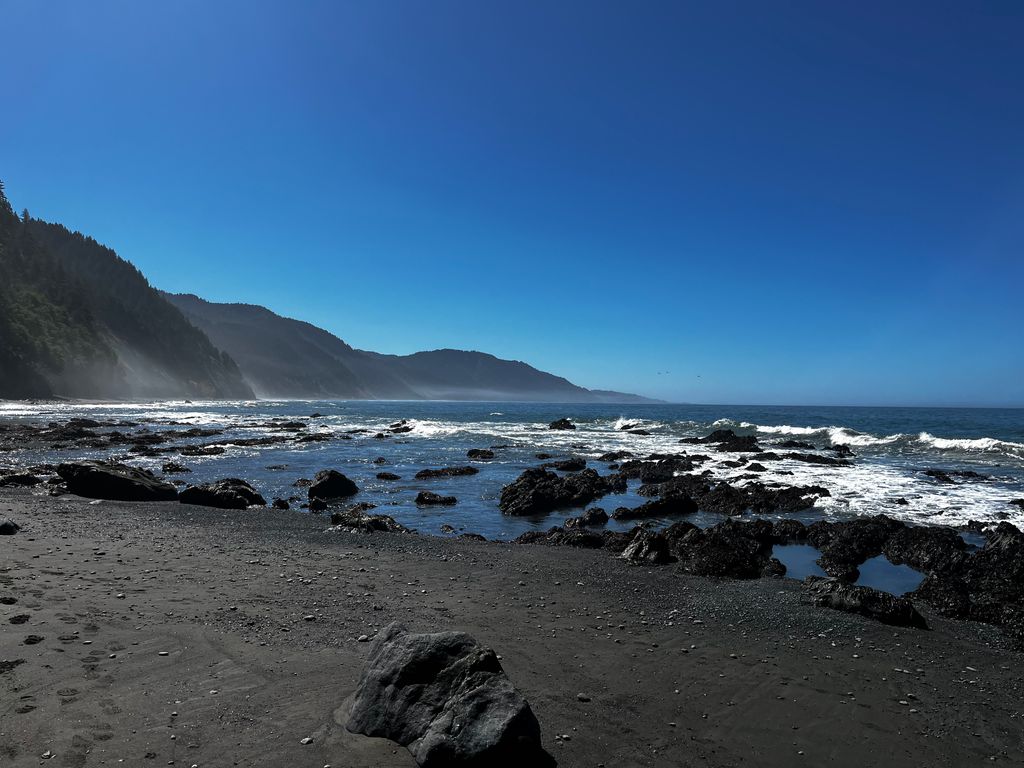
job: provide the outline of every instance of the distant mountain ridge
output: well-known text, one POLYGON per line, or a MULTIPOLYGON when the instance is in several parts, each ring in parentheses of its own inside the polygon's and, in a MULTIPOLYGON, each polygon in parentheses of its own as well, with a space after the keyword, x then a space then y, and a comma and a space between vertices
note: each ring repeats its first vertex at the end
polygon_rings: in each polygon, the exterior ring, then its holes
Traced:
POLYGON ((449 349, 420 352, 408 355, 389 355, 355 349, 334 335, 306 322, 283 317, 259 305, 212 303, 193 294, 162 294, 235 361, 258 396, 290 398, 490 400, 513 400, 567 402, 658 402, 632 394, 589 390, 518 361, 503 360, 487 353, 449 349))
POLYGON ((170 399, 174 398, 247 399, 258 396, 282 398, 508 400, 571 402, 657 402, 631 394, 589 390, 518 361, 502 360, 486 353, 444 349, 399 356, 357 350, 332 334, 309 323, 282 317, 263 307, 245 304, 215 304, 190 294, 172 295, 155 290, 135 266, 92 238, 62 226, 15 213, 0 182, 0 398, 170 399))

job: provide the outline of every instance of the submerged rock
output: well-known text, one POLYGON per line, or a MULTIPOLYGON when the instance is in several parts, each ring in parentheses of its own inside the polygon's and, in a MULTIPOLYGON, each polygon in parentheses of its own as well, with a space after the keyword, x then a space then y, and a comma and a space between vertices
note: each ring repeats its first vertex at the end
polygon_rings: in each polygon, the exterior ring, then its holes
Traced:
POLYGON ((416 505, 435 505, 450 506, 457 503, 457 498, 454 496, 443 496, 433 492, 427 491, 420 491, 415 500, 416 505))
POLYGON ((609 518, 604 509, 595 507, 585 511, 582 515, 566 519, 563 525, 566 528, 575 528, 606 525, 609 518))
POLYGON ((552 462, 542 465, 542 469, 552 469, 565 472, 576 472, 585 469, 587 463, 584 458, 574 457, 569 459, 552 462))
POLYGON ((266 506, 266 500, 246 481, 236 478, 226 478, 214 482, 195 486, 190 486, 181 492, 178 499, 182 503, 226 509, 245 509, 251 506, 266 506))
POLYGON ((357 493, 359 489, 355 482, 336 470, 331 469, 318 471, 308 489, 309 499, 317 498, 325 500, 348 497, 357 493))
POLYGON ((349 731, 393 740, 407 747, 421 768, 455 768, 462 766, 509 768, 513 766, 546 765, 550 762, 541 749, 539 724, 522 694, 508 680, 494 652, 463 632, 412 634, 399 624, 391 624, 376 637, 356 692, 347 726, 349 731))
POLYGON ((851 585, 836 579, 824 579, 810 575, 804 582, 804 593, 813 605, 865 616, 890 625, 928 629, 927 623, 909 600, 901 598, 867 587, 851 585))
POLYGON ((69 493, 89 498, 126 501, 174 501, 179 495, 174 486, 146 470, 119 464, 96 461, 79 461, 60 464, 57 468, 57 473, 65 482, 69 493))
POLYGON ((401 479, 400 475, 390 472, 381 472, 376 475, 376 479, 387 481, 396 481, 401 479))
POLYGON ((468 476, 477 474, 481 470, 472 466, 463 466, 461 467, 451 467, 436 469, 426 469, 416 472, 415 479, 431 479, 462 476, 468 476))
POLYGON ((550 423, 548 428, 551 430, 576 430, 576 425, 568 419, 564 417, 550 423))
POLYGON ((485 461, 493 459, 495 455, 494 451, 489 449, 469 449, 466 454, 468 458, 472 460, 485 461))

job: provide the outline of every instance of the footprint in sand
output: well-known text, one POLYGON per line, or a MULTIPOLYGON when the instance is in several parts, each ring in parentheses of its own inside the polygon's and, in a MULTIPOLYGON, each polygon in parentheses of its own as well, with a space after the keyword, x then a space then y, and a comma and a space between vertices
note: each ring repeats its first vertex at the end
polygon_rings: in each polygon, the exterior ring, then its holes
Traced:
POLYGON ((17 598, 10 596, 0 597, 0 604, 7 605, 12 605, 18 602, 17 598))
POLYGON ((34 697, 30 695, 25 695, 20 698, 20 702, 14 711, 18 714, 26 714, 36 709, 34 702, 34 697))
POLYGON ((10 617, 9 622, 12 624, 23 624, 29 621, 31 615, 25 614, 21 614, 10 617))
POLYGON ((44 637, 37 635, 29 635, 22 641, 26 645, 33 645, 42 642, 44 639, 44 637))

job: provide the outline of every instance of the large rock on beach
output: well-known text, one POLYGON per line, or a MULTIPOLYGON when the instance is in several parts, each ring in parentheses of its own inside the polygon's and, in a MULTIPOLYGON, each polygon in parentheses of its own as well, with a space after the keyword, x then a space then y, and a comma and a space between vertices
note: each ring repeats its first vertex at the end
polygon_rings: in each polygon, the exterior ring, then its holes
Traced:
POLYGON ((318 471, 308 489, 308 495, 310 499, 316 498, 324 500, 349 497, 357 493, 359 489, 353 481, 343 474, 332 469, 318 471))
POLYGON ((927 623, 909 600, 870 588, 848 584, 836 579, 827 579, 811 576, 804 581, 804 593, 813 605, 865 616, 890 625, 928 629, 927 623))
POLYGON ((620 475, 600 476, 592 469, 564 476, 542 469, 527 469, 517 480, 503 488, 498 506, 505 515, 540 515, 559 509, 583 506, 596 499, 609 493, 622 492, 626 489, 626 479, 620 475))
POLYGON ((146 470, 121 464, 98 461, 77 461, 60 464, 57 468, 57 473, 64 481, 69 493, 89 498, 125 501, 173 501, 179 496, 174 486, 146 470))
POLYGON ((398 624, 391 624, 376 637, 356 692, 347 726, 349 731, 393 740, 407 747, 421 768, 505 768, 551 764, 541 747, 539 724, 522 694, 510 683, 493 651, 480 645, 473 637, 457 631, 414 635, 398 624))
POLYGON ((226 478, 209 483, 188 487, 178 496, 181 503, 225 509, 245 509, 251 506, 266 506, 266 499, 260 494, 247 482, 238 478, 226 478))

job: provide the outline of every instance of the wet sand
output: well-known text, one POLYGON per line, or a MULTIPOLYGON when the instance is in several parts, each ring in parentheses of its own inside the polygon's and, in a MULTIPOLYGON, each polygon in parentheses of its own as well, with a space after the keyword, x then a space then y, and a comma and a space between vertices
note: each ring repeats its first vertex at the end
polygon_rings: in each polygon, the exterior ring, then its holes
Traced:
POLYGON ((603 552, 398 535, 325 532, 327 519, 296 512, 215 510, 172 503, 136 504, 34 495, 29 491, 3 490, 0 512, 22 525, 21 533, 0 540, 0 766, 98 766, 412 766, 408 753, 398 745, 345 732, 345 703, 355 686, 373 633, 395 619, 418 631, 463 629, 494 649, 538 716, 546 747, 561 766, 965 766, 1024 763, 1024 691, 1019 654, 1007 649, 997 628, 940 619, 919 605, 934 630, 899 629, 801 603, 799 583, 790 580, 716 581, 679 574, 673 567, 634 567, 603 552))

